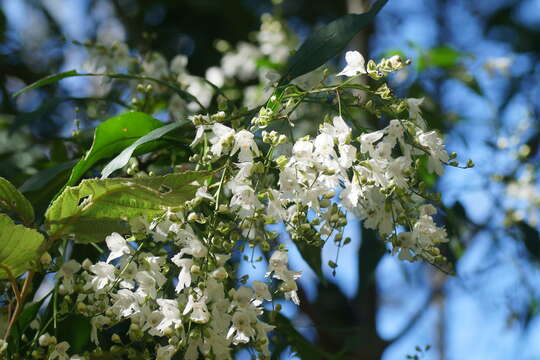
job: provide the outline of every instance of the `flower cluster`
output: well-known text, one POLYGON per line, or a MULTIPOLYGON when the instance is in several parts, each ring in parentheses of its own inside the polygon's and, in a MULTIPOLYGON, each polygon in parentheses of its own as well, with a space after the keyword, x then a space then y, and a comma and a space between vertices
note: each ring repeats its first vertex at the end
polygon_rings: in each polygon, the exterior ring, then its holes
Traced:
MULTIPOLYGON (((281 309, 275 301, 282 298, 299 306, 300 302, 297 281, 302 273, 288 268, 289 256, 274 225, 279 223, 298 248, 322 247, 330 238, 341 248, 351 241, 343 236, 349 212, 362 220, 365 227, 376 230, 392 252, 409 261, 424 260, 434 263, 446 261, 437 247, 448 240, 446 231, 435 222, 437 195, 426 192, 419 175, 421 171, 442 175, 444 164, 455 165, 455 154, 448 154, 439 133, 427 129, 420 107, 424 99, 396 99, 384 82, 374 88, 354 83, 355 78, 366 75, 378 80, 406 65, 399 57, 366 62, 359 52, 347 52, 347 66, 337 75, 350 77, 342 83, 318 86, 308 91, 294 84, 278 92, 250 116, 234 116, 228 111, 190 116, 194 130, 187 167, 210 170, 213 176, 197 183, 194 197, 154 218, 130 218, 131 230, 123 234, 113 233, 104 240, 108 250, 100 259, 78 261, 71 259, 55 267, 59 295, 58 316, 76 313, 89 319, 94 350, 70 358, 83 359, 106 352, 117 357, 142 356, 165 360, 180 356, 185 359, 230 359, 238 348, 249 347, 262 359, 270 358, 275 314, 281 309), (307 97, 314 99, 324 93, 335 96, 336 111, 328 114, 311 135, 295 136, 298 132, 293 115, 307 97), (382 118, 380 129, 368 129, 354 117, 341 113, 342 101, 373 114, 391 113, 396 116, 382 118), (238 266, 241 261, 266 265, 265 279, 253 279, 241 274, 238 266), (366 102, 359 105, 355 97, 359 90, 367 92, 366 102), (256 247, 264 256, 253 258, 256 247)), ((161 56, 146 58, 143 66, 144 74, 157 78, 176 77, 178 82, 191 82, 191 87, 199 85, 185 72, 186 58, 176 57, 169 66, 161 56)), ((69 344, 60 342, 46 332, 38 333, 40 346, 35 356, 61 360, 68 359, 69 344)), ((264 21, 264 31, 277 31, 273 34, 262 32, 259 40, 268 51, 282 43, 279 23, 269 18, 264 21)), ((234 65, 233 58, 224 58, 225 78, 234 65)), ((213 75, 217 82, 222 81, 220 69, 213 75)), ((204 105, 210 102, 197 92, 204 105)), ((338 261, 328 263, 335 271, 338 261)))

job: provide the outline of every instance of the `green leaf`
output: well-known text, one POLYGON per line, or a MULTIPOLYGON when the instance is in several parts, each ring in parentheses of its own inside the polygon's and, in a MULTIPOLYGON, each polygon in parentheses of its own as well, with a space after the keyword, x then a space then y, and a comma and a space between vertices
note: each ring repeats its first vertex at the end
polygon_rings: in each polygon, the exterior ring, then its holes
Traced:
POLYGON ((208 171, 188 171, 188 172, 140 178, 123 178, 83 180, 80 185, 73 187, 67 187, 51 205, 45 215, 45 223, 51 238, 56 239, 70 234, 75 236, 75 241, 84 243, 103 241, 107 235, 113 232, 125 233, 129 230, 128 225, 129 219, 140 216, 150 219, 155 216, 162 214, 167 208, 179 206, 193 198, 199 186, 193 182, 201 183, 215 173, 208 171))
POLYGON ((34 215, 34 210, 30 202, 7 180, 1 177, 0 178, 0 210, 15 214, 22 220, 24 224, 28 225, 32 224, 35 218, 34 215))
POLYGON ((330 23, 315 30, 311 36, 305 41, 294 55, 289 59, 284 73, 278 84, 281 85, 297 77, 307 73, 317 68, 325 63, 345 48, 355 35, 369 24, 387 2, 389 0, 377 0, 368 12, 363 14, 348 14, 330 23))
POLYGON ((527 223, 523 221, 516 222, 516 224, 522 235, 522 239, 530 257, 536 261, 540 261, 540 234, 538 230, 531 226, 527 223))
POLYGON ((126 165, 133 154, 138 147, 161 138, 161 137, 175 129, 189 122, 185 120, 180 122, 174 123, 155 129, 143 136, 137 140, 132 144, 126 148, 117 156, 113 160, 108 163, 102 171, 102 179, 107 178, 110 174, 126 165))
POLYGON ((301 359, 321 359, 328 358, 328 356, 307 340, 302 334, 297 331, 290 320, 278 312, 273 323, 277 328, 277 334, 283 335, 286 339, 282 341, 277 342, 277 348, 273 353, 272 359, 278 359, 280 354, 289 346, 294 350, 301 359))
POLYGON ((294 241, 295 244, 302 257, 323 283, 327 280, 324 277, 322 270, 322 257, 321 253, 322 249, 317 246, 305 243, 305 241, 294 241))
MULTIPOLYGON (((13 276, 17 277, 30 268, 30 261, 38 259, 39 249, 44 239, 43 235, 33 229, 27 228, 21 225, 16 225, 6 214, 0 214, 0 264, 9 268, 13 276)), ((7 273, 4 269, 0 268, 0 279, 5 279, 9 277, 7 273)))
POLYGON ((110 73, 79 73, 75 70, 70 70, 65 72, 49 76, 34 83, 24 88, 13 95, 14 98, 30 90, 41 87, 68 77, 107 77, 117 79, 129 80, 152 81, 169 88, 179 95, 183 99, 188 102, 194 102, 198 104, 201 109, 206 110, 204 106, 200 103, 196 97, 176 86, 165 81, 151 77, 128 74, 110 73))
POLYGON ((151 131, 163 126, 163 123, 144 113, 138 112, 130 112, 109 119, 98 126, 95 131, 93 143, 90 149, 74 168, 66 185, 71 186, 76 184, 80 178, 100 160, 114 156, 133 143, 138 139, 151 131))
POLYGON ((420 71, 424 70, 429 67, 437 67, 445 69, 450 69, 456 66, 458 62, 464 55, 451 47, 447 46, 443 46, 439 47, 433 48, 423 54, 418 61, 418 70, 420 71))
POLYGON ((58 81, 62 79, 70 77, 77 76, 78 74, 76 70, 70 70, 68 71, 51 75, 44 78, 22 89, 14 94, 13 95, 14 98, 27 92, 33 89, 41 87, 58 81))
POLYGON ((14 325, 10 334, 8 349, 9 352, 13 354, 18 352, 20 347, 21 339, 22 336, 31 323, 36 317, 40 308, 44 301, 46 297, 41 299, 41 300, 27 304, 17 318, 17 320, 14 325))
POLYGON ((90 342, 92 326, 89 319, 82 315, 76 314, 72 314, 67 317, 58 323, 58 342, 67 341, 70 345, 70 352, 75 353, 82 353, 90 342))
POLYGON ((58 164, 42 170, 25 181, 19 189, 30 201, 34 207, 36 215, 39 219, 42 216, 52 200, 56 197, 55 195, 63 188, 69 177, 72 168, 77 163, 79 159, 74 160, 58 164))
POLYGON ((35 191, 41 191, 51 181, 57 176, 61 173, 66 171, 72 168, 78 161, 77 159, 66 162, 47 168, 41 171, 29 178, 23 183, 19 189, 23 193, 35 191))

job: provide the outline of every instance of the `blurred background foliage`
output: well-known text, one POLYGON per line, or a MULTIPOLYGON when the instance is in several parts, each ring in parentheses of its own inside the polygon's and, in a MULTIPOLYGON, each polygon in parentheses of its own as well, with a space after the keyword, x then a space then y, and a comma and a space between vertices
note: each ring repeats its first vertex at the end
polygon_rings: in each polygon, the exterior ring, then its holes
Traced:
MULTIPOLYGON (((540 2, 535 0, 390 0, 369 30, 362 33, 350 45, 372 58, 396 54, 412 59, 412 65, 392 78, 392 89, 401 97, 425 98, 422 110, 428 125, 446 134, 447 150, 458 152, 461 162, 471 157, 478 166, 468 170, 450 168, 440 180, 425 175, 424 182, 443 194, 443 210, 439 220, 446 226, 452 240, 444 250, 458 274, 450 277, 427 264, 405 264, 392 257, 373 233, 351 220, 352 243, 340 260, 335 277, 325 268, 327 282, 319 282, 306 271, 300 309, 284 309, 291 322, 282 319, 285 332, 284 345, 293 339, 299 346, 276 348, 275 358, 416 359, 540 359, 540 285, 539 190, 538 181, 540 133, 538 114, 540 110, 540 2)), ((370 1, 360 0, 233 0, 223 1, 201 0, 2 0, 0 8, 0 174, 18 186, 42 213, 55 192, 66 182, 71 168, 90 146, 94 127, 104 120, 131 106, 120 82, 106 83, 78 79, 40 88, 15 99, 11 95, 24 86, 53 73, 81 67, 90 52, 100 50, 84 41, 112 44, 115 40, 127 43, 133 57, 146 57, 157 51, 169 62, 178 54, 187 55, 189 74, 208 77, 207 69, 218 65, 228 47, 254 40, 265 13, 272 13, 288 30, 291 44, 298 44, 313 28, 352 11, 367 9, 370 1), (88 88, 112 86, 103 96, 88 88)), ((176 115, 159 103, 159 95, 153 108, 160 110, 161 120, 173 120, 176 115)), ((257 66, 280 70, 280 64, 267 56, 258 60, 257 66)), ((230 88, 252 86, 257 79, 239 79, 230 88)), ((335 249, 324 249, 323 259, 333 258, 335 249)), ((227 93, 238 106, 241 102, 237 94, 227 93)), ((208 105, 215 110, 218 105, 216 98, 208 105)))

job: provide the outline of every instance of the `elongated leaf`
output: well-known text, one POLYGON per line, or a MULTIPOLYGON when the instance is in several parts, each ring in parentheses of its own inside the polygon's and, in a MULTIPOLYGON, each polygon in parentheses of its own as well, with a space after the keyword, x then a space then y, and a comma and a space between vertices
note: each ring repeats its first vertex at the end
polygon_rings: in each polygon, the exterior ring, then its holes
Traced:
POLYGON ((328 356, 311 343, 299 332, 295 328, 290 320, 283 315, 278 313, 275 319, 274 325, 278 328, 278 334, 283 335, 286 339, 278 342, 272 358, 277 360, 284 350, 290 345, 301 359, 326 359, 328 356))
POLYGON ((29 326, 31 322, 35 319, 41 306, 46 298, 42 298, 41 300, 27 304, 18 317, 16 322, 11 331, 9 340, 8 345, 8 353, 15 354, 19 352, 21 338, 24 333, 29 326))
MULTIPOLYGON (((30 268, 30 262, 37 259, 38 255, 38 251, 44 239, 42 234, 32 229, 27 228, 21 225, 16 225, 6 214, 0 214, 0 264, 9 268, 12 274, 16 277, 20 275, 30 268)), ((8 274, 4 269, 0 268, 0 279, 8 278, 8 274)))
POLYGON ((152 81, 169 88, 179 95, 183 99, 188 102, 196 102, 202 110, 206 108, 198 101, 198 99, 186 91, 174 85, 162 80, 150 77, 130 74, 108 73, 79 73, 75 70, 70 70, 65 72, 49 76, 30 85, 15 93, 12 97, 16 97, 26 92, 52 83, 68 77, 107 77, 116 79, 131 80, 152 81))
POLYGON ((70 350, 74 353, 80 353, 84 351, 86 346, 90 343, 92 326, 91 327, 90 319, 80 314, 71 314, 58 323, 58 342, 65 341, 70 344, 70 350))
POLYGON ((153 130, 137 140, 132 144, 126 148, 117 156, 113 160, 108 163, 102 171, 102 179, 106 178, 115 171, 125 166, 135 151, 138 147, 143 145, 154 141, 159 139, 166 134, 179 127, 187 123, 187 121, 180 121, 182 122, 173 123, 153 130))
POLYGON ((7 180, 1 177, 0 178, 0 209, 8 212, 16 214, 24 223, 28 225, 34 222, 34 210, 32 206, 28 200, 7 180))
POLYGON ((16 97, 25 93, 33 89, 41 87, 58 81, 62 79, 70 77, 77 76, 78 74, 76 70, 70 70, 68 71, 51 75, 44 78, 28 86, 13 94, 13 97, 16 97))
POLYGON ((517 228, 520 230, 524 244, 529 256, 536 261, 540 261, 540 234, 538 230, 531 226, 527 223, 523 221, 520 221, 516 223, 517 228))
POLYGON ((311 36, 305 41, 294 55, 289 60, 287 64, 286 69, 279 83, 281 85, 297 77, 307 73, 317 68, 336 55, 343 50, 357 33, 368 25, 387 2, 389 0, 377 0, 370 10, 366 13, 362 14, 348 14, 330 23, 315 30, 311 36))
POLYGON ((311 244, 307 244, 303 241, 294 241, 295 244, 302 257, 322 282, 326 282, 322 270, 322 253, 321 255, 322 248, 311 244))
POLYGON ((193 181, 202 182, 214 173, 207 171, 200 172, 194 171, 142 178, 121 178, 84 180, 77 187, 67 187, 58 198, 54 201, 45 214, 45 223, 51 237, 55 239, 69 235, 74 235, 77 242, 94 242, 103 241, 107 235, 113 232, 125 233, 128 229, 128 220, 135 217, 143 216, 149 219, 164 212, 168 207, 178 207, 193 198, 198 187, 193 181))
POLYGON ((439 47, 433 48, 424 53, 419 59, 417 65, 418 70, 422 71, 429 67, 437 67, 445 69, 449 69, 456 66, 460 60, 464 55, 451 47, 447 46, 443 46, 439 47))
POLYGON ((66 171, 73 167, 78 161, 77 159, 62 163, 43 170, 39 172, 35 175, 31 177, 24 182, 18 190, 24 193, 35 191, 40 191, 52 180, 61 173, 66 171))
POLYGON ((19 189, 29 200, 32 204, 37 218, 42 218, 43 215, 50 203, 64 186, 69 178, 72 169, 79 159, 74 160, 58 164, 43 170, 28 179, 19 189))
POLYGON ((90 149, 85 156, 74 168, 66 185, 69 186, 75 185, 82 176, 94 165, 100 160, 114 156, 133 143, 142 136, 157 128, 163 127, 163 123, 144 113, 138 112, 130 112, 109 119, 98 126, 95 131, 93 143, 90 149))

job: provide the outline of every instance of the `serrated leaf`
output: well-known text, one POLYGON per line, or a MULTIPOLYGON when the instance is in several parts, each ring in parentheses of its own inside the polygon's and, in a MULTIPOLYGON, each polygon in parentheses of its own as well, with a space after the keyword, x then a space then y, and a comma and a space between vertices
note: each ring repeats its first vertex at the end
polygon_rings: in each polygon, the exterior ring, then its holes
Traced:
POLYGON ((33 223, 34 219, 34 210, 30 202, 7 180, 1 177, 0 178, 0 210, 15 214, 22 220, 24 224, 29 225, 33 223))
POLYGON ((66 185, 71 186, 76 184, 82 176, 100 160, 114 156, 143 136, 154 130, 163 126, 163 123, 144 113, 138 112, 130 112, 109 119, 99 125, 95 130, 93 143, 90 149, 86 154, 73 169, 66 185))
POLYGON ((102 179, 106 178, 115 171, 125 166, 135 151, 141 146, 159 139, 165 135, 173 130, 178 128, 183 125, 189 121, 182 121, 180 122, 174 123, 155 129, 152 131, 141 137, 125 149, 111 161, 108 163, 102 171, 102 179))
POLYGON ((140 178, 123 178, 83 180, 80 185, 73 187, 67 187, 51 205, 45 215, 45 223, 51 237, 55 239, 69 235, 75 235, 75 242, 94 242, 103 241, 107 235, 113 232, 125 233, 128 228, 128 220, 134 217, 143 216, 149 219, 163 213, 168 207, 177 207, 192 199, 198 187, 193 181, 203 182, 215 172, 207 171, 188 171, 188 172, 140 178))
POLYGON ((51 75, 44 78, 22 89, 14 94, 13 95, 14 98, 23 94, 33 89, 41 87, 58 81, 62 79, 70 77, 77 76, 78 74, 76 70, 70 70, 68 71, 51 75))
MULTIPOLYGON (((31 260, 37 260, 38 255, 38 251, 44 239, 43 235, 35 230, 20 225, 16 225, 6 214, 0 214, 0 264, 9 268, 13 276, 17 277, 29 269, 31 260)), ((0 279, 4 279, 8 278, 8 274, 4 269, 0 268, 0 279)))
POLYGON ((281 85, 297 77, 307 73, 319 67, 343 50, 358 32, 367 26, 389 0, 377 0, 367 13, 359 14, 348 14, 330 23, 315 30, 288 61, 285 71, 279 83, 281 85))

